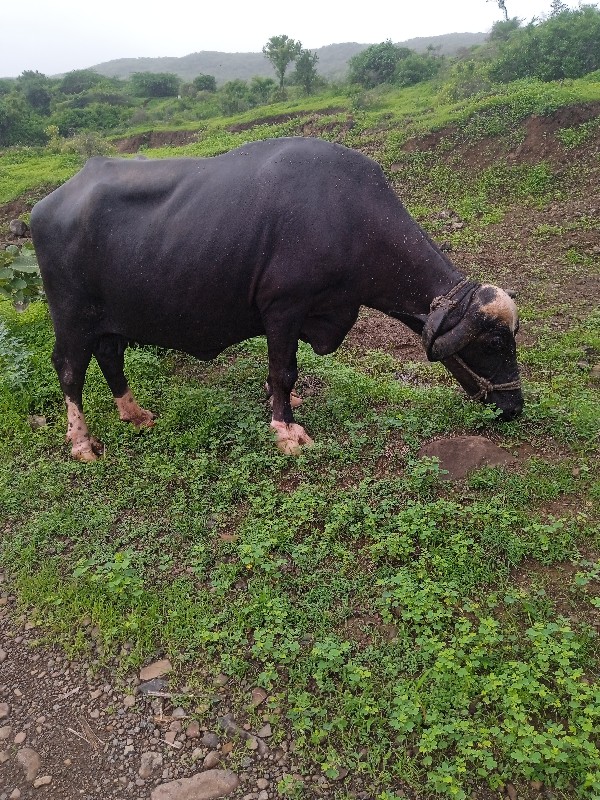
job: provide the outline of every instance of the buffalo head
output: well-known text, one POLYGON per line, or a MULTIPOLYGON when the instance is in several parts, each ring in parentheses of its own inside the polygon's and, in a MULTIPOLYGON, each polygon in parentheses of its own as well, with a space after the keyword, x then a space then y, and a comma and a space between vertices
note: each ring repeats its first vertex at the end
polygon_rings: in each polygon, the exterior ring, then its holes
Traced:
POLYGON ((507 292, 490 284, 477 284, 464 280, 446 295, 434 299, 422 333, 424 347, 430 361, 441 361, 473 399, 496 405, 501 411, 502 420, 512 420, 522 412, 523 404, 516 354, 515 335, 518 329, 518 315, 516 305, 507 292))

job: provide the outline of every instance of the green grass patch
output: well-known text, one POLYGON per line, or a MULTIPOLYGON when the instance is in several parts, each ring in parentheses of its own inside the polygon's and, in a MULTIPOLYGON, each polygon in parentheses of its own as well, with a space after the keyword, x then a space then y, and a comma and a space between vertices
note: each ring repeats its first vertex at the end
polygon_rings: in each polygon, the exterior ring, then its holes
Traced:
POLYGON ((281 457, 272 443, 262 389, 267 360, 264 339, 252 340, 207 363, 147 347, 127 351, 127 372, 141 401, 161 414, 154 429, 139 433, 119 422, 97 365, 91 365, 84 399, 91 429, 105 440, 108 454, 93 466, 70 461, 65 444, 62 401, 49 359, 52 337, 46 307, 39 301, 19 316, 1 303, 8 363, 0 387, 0 511, 6 523, 0 560, 11 573, 22 604, 71 651, 104 660, 118 654, 121 670, 132 668, 160 648, 185 672, 201 664, 272 691, 294 737, 299 757, 319 764, 326 777, 348 767, 382 793, 406 782, 429 795, 466 798, 475 783, 497 788, 507 781, 541 780, 576 797, 591 797, 598 787, 598 646, 580 606, 592 608, 594 575, 582 564, 573 580, 573 613, 567 621, 549 593, 511 578, 525 564, 581 563, 580 548, 598 547, 600 478, 594 449, 600 427, 597 394, 571 364, 581 351, 599 346, 597 316, 559 340, 548 338, 522 354, 529 371, 526 414, 516 424, 497 424, 488 410, 465 400, 439 365, 415 365, 427 382, 413 387, 395 379, 398 363, 388 355, 317 358, 307 346, 300 349, 300 372, 318 389, 297 414, 318 442, 298 458, 281 457), (514 448, 520 441, 559 442, 565 454, 556 462, 536 455, 510 470, 488 468, 455 485, 441 482, 437 462, 415 458, 419 445, 430 437, 461 432, 496 433, 514 448), (50 424, 32 432, 25 415, 44 412, 50 424), (99 631, 92 642, 85 620, 99 631))

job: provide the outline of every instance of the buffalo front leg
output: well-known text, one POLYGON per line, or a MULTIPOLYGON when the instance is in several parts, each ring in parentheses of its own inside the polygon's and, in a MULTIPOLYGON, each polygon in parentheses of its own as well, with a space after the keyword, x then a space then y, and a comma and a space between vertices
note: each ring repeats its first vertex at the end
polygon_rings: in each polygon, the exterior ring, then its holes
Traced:
POLYGON ((94 348, 94 354, 112 393, 121 420, 130 422, 137 428, 154 426, 155 415, 150 411, 141 407, 138 403, 130 389, 124 372, 124 355, 127 344, 124 338, 116 334, 106 334, 100 337, 94 348))
POLYGON ((91 348, 83 345, 78 348, 71 345, 66 345, 57 339, 52 358, 64 396, 67 410, 67 428, 66 439, 71 442, 71 453, 74 458, 81 461, 95 461, 103 452, 103 444, 90 434, 87 425, 83 412, 82 399, 82 394, 86 371, 91 357, 91 348))
POLYGON ((292 391, 297 379, 297 364, 296 355, 298 343, 298 335, 277 328, 269 330, 267 327, 267 335, 269 358, 269 376, 266 389, 271 393, 272 416, 271 427, 275 432, 278 449, 285 454, 297 455, 303 445, 310 445, 314 442, 308 435, 303 427, 295 422, 292 409, 293 399, 292 391))

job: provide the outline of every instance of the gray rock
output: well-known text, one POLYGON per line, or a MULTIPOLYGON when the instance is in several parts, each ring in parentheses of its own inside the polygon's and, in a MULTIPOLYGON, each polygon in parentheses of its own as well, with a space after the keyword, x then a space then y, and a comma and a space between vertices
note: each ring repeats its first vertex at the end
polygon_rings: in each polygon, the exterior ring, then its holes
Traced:
POLYGON ((231 794, 239 787, 239 780, 236 774, 229 770, 210 770, 197 774, 190 778, 176 780, 159 786, 152 791, 150 800, 216 800, 231 794))
POLYGON ((12 727, 8 725, 7 725, 0 727, 0 740, 4 740, 9 739, 12 733, 12 727))
POLYGON ((220 741, 218 736, 212 732, 207 732, 202 736, 200 740, 202 744, 208 747, 215 749, 218 747, 220 741))
POLYGON ((0 719, 4 719, 8 717, 10 712, 10 708, 8 704, 4 702, 0 704, 0 719))
POLYGON ((25 772, 25 781, 29 783, 33 782, 40 771, 41 765, 41 761, 39 756, 32 748, 24 747, 17 752, 17 760, 25 772))
POLYGON ((42 786, 49 785, 52 781, 52 776, 46 775, 41 777, 34 780, 33 784, 34 788, 39 788, 42 786))
POLYGON ((146 752, 142 753, 138 775, 144 780, 148 779, 156 771, 163 767, 163 757, 161 753, 150 751, 146 752))
POLYGON ((19 238, 25 237, 27 234, 29 229, 27 225, 24 221, 19 219, 9 221, 9 230, 12 235, 19 238))
POLYGON ((258 730, 256 735, 261 738, 268 738, 272 736, 272 729, 270 724, 268 722, 258 730))
POLYGON ((5 661, 7 657, 7 652, 0 648, 0 664, 4 662, 5 661))
POLYGON ((140 693, 144 694, 155 693, 161 693, 166 692, 168 687, 168 683, 160 678, 154 679, 140 684, 138 688, 140 693))

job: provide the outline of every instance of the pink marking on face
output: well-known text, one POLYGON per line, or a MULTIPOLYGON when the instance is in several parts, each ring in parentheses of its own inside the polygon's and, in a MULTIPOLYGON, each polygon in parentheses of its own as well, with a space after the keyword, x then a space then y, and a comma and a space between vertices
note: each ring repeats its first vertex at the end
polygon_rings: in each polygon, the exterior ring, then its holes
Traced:
POLYGON ((518 314, 516 305, 510 296, 501 288, 487 284, 483 284, 481 288, 492 288, 495 292, 495 296, 493 300, 480 308, 482 312, 508 325, 511 331, 514 333, 518 323, 518 314))

